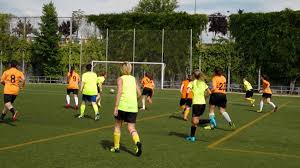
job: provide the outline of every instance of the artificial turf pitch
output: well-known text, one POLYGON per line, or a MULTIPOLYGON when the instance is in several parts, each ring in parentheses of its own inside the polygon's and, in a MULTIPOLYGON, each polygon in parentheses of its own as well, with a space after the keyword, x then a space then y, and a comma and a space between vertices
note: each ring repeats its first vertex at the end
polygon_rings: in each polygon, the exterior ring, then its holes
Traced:
MULTIPOLYGON (((183 121, 178 108, 179 96, 179 91, 170 90, 156 91, 153 99, 153 103, 147 111, 138 113, 137 129, 143 144, 143 153, 141 157, 134 156, 133 152, 134 144, 124 124, 121 136, 121 153, 111 153, 109 149, 113 143, 113 125, 114 119, 112 115, 114 104, 114 95, 108 93, 108 89, 104 90, 101 112, 101 119, 97 122, 93 121, 94 115, 91 105, 86 108, 86 118, 82 119, 75 118, 78 111, 64 108, 65 102, 65 86, 49 85, 28 85, 16 100, 15 105, 21 114, 16 122, 11 122, 10 118, 11 114, 7 115, 6 122, 0 124, 0 168, 60 168, 127 167, 200 167, 211 168, 220 167, 224 168, 229 167, 268 167, 272 168, 291 167, 300 167, 300 97, 289 97, 275 96, 271 99, 280 107, 277 113, 270 113, 271 109, 266 103, 262 114, 256 112, 260 96, 256 95, 256 107, 250 107, 243 99, 243 94, 228 94, 228 106, 227 110, 235 123, 237 128, 233 131, 229 127, 221 115, 217 113, 218 129, 211 130, 197 129, 197 142, 189 142, 184 139, 190 133, 190 122, 183 121)), ((208 118, 208 105, 202 118, 208 118)))

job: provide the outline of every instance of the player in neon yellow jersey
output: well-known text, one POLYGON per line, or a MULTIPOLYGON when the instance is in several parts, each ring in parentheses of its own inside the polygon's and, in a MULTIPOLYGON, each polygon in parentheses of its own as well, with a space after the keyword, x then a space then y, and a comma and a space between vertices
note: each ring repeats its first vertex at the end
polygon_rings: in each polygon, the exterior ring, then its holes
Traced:
POLYGON ((196 129, 199 123, 200 117, 204 112, 205 110, 206 103, 205 96, 206 94, 210 94, 210 91, 207 85, 204 80, 205 79, 205 75, 198 70, 195 70, 193 74, 194 78, 194 80, 188 84, 187 90, 187 94, 188 93, 192 92, 193 96, 192 105, 192 123, 190 136, 186 138, 188 141, 192 141, 193 142, 196 140, 195 135, 196 129))
POLYGON ((255 104, 253 103, 255 103, 255 99, 251 98, 253 97, 253 88, 251 84, 249 84, 251 83, 247 81, 246 78, 243 78, 243 81, 244 87, 246 91, 245 99, 250 102, 250 103, 254 108, 255 104))
POLYGON ((111 148, 111 152, 120 152, 120 146, 121 128, 123 121, 128 123, 128 130, 131 135, 133 140, 136 147, 135 152, 136 156, 140 156, 142 153, 142 145, 140 141, 138 133, 135 127, 138 109, 138 105, 137 98, 141 96, 141 92, 135 78, 131 74, 132 67, 130 63, 124 62, 121 67, 121 72, 122 76, 117 79, 117 83, 118 89, 116 97, 115 106, 113 114, 115 118, 114 139, 114 147, 111 148))
POLYGON ((85 72, 82 76, 81 88, 80 90, 82 93, 82 102, 80 108, 80 116, 79 114, 78 118, 83 118, 84 116, 85 109, 86 105, 87 102, 91 102, 95 113, 95 120, 99 120, 100 117, 97 104, 96 105, 97 87, 97 74, 91 71, 92 66, 91 64, 87 64, 86 67, 87 72, 85 72))

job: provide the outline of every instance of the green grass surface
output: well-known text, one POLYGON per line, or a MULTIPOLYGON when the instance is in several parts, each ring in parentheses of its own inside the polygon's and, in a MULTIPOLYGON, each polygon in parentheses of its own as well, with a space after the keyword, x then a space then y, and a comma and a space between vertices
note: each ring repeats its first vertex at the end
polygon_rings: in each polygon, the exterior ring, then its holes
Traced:
MULTIPOLYGON (((108 93, 108 88, 104 94, 101 111, 101 119, 98 123, 88 117, 81 120, 74 117, 79 112, 72 109, 65 109, 65 86, 43 85, 28 85, 15 102, 15 107, 22 113, 16 122, 10 122, 11 113, 7 115, 6 122, 0 124, 0 168, 71 168, 114 167, 201 167, 209 168, 222 167, 265 167, 275 168, 288 167, 300 167, 300 127, 299 98, 283 97, 273 97, 273 101, 280 107, 278 112, 270 114, 251 125, 247 124, 271 111, 270 105, 265 105, 263 114, 254 112, 259 107, 250 107, 243 99, 244 95, 234 94, 228 94, 228 111, 237 127, 235 131, 231 130, 220 114, 217 114, 217 119, 220 129, 211 130, 197 129, 197 141, 193 143, 188 142, 184 139, 190 132, 190 123, 179 119, 181 114, 178 113, 179 91, 156 91, 154 97, 154 103, 146 112, 139 112, 137 126, 143 145, 143 153, 141 157, 136 157, 132 154, 134 146, 131 138, 124 125, 121 138, 121 153, 112 153, 108 150, 112 143, 114 119, 112 115, 114 103, 114 95, 108 93), (209 145, 231 134, 235 134, 212 148, 208 148, 209 145)), ((86 109, 86 114, 93 118, 94 114, 89 105, 86 109)), ((208 118, 208 108, 202 118, 208 118)), ((255 96, 258 106, 259 96, 255 96)))

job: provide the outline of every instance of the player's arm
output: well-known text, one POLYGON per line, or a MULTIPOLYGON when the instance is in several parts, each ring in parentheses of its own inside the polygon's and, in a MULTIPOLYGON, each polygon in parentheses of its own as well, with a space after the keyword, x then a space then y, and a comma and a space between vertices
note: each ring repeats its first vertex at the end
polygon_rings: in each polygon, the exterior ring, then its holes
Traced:
POLYGON ((123 83, 122 78, 119 77, 117 80, 117 93, 115 103, 114 114, 113 112, 114 116, 117 116, 118 114, 118 108, 120 100, 120 99, 122 92, 123 83))
POLYGON ((85 82, 81 81, 80 86, 80 92, 82 92, 84 87, 84 83, 85 82))
POLYGON ((0 83, 3 85, 5 85, 5 81, 7 76, 5 72, 4 72, 1 78, 1 82, 0 83))
POLYGON ((185 85, 182 84, 181 83, 180 92, 182 95, 183 87, 185 85))

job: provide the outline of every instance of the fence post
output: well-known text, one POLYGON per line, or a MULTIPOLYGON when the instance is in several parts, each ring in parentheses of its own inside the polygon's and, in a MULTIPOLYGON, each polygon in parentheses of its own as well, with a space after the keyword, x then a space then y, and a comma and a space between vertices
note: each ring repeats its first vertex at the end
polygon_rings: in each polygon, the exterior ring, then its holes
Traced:
POLYGON ((164 60, 164 29, 162 29, 162 42, 161 40, 162 44, 160 45, 162 45, 161 54, 161 61, 163 64, 164 60))
POLYGON ((72 25, 73 27, 72 20, 72 16, 70 19, 70 40, 69 55, 69 62, 68 60, 69 66, 69 72, 71 68, 71 57, 72 51, 71 46, 72 48, 71 44, 72 46, 72 25))
POLYGON ((261 66, 259 66, 258 75, 258 91, 260 91, 261 85, 261 79, 260 81, 261 75, 261 66))

